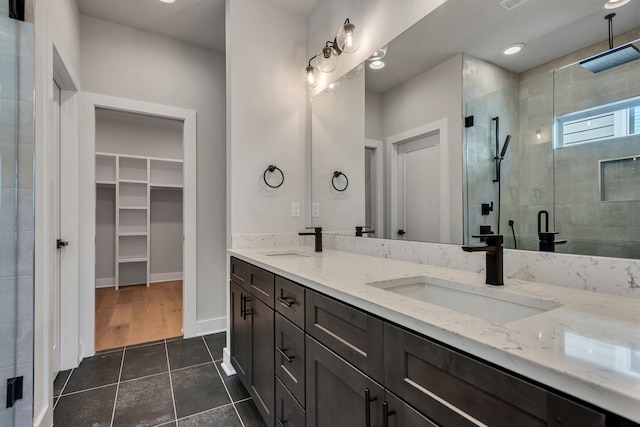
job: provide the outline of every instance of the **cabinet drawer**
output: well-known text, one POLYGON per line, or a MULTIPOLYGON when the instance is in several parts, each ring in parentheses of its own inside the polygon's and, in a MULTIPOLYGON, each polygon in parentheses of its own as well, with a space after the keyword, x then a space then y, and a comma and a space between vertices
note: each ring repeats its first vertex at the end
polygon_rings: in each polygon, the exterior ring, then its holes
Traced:
POLYGON ((552 425, 556 427, 604 427, 606 424, 605 414, 599 412, 563 398, 552 393, 548 393, 547 398, 547 415, 548 425, 552 425))
POLYGON ((305 412, 304 410, 281 382, 276 378, 276 427, 305 427, 305 412))
POLYGON ((276 300, 275 305, 275 309, 285 317, 300 328, 304 328, 304 300, 304 288, 300 285, 276 275, 275 288, 275 296, 276 300))
POLYGON ((478 422, 494 427, 509 427, 517 425, 521 427, 546 425, 546 391, 503 372, 394 326, 385 324, 384 336, 385 344, 385 386, 440 425, 476 426, 478 422))
POLYGON ((306 294, 306 332, 328 347, 333 351, 376 380, 382 382, 384 374, 383 365, 383 321, 357 309, 307 289, 306 294))
POLYGON ((304 408, 305 402, 305 353, 304 332, 286 319, 281 314, 276 314, 275 335, 275 369, 276 375, 304 408))
POLYGON ((274 290, 275 274, 249 264, 248 290, 256 297, 267 305, 272 309, 274 308, 274 290))
POLYGON ((249 274, 249 264, 235 257, 230 257, 230 277, 232 281, 248 290, 247 285, 249 274))

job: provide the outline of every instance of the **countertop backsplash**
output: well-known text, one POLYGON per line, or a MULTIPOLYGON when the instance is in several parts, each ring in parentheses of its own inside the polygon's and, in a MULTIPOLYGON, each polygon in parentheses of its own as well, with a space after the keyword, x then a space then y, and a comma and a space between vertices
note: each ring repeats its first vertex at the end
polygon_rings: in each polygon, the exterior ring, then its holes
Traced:
MULTIPOLYGON (((538 252, 504 249, 504 277, 615 295, 640 298, 640 260, 538 252)), ((485 267, 484 254, 463 252, 458 245, 415 242, 323 234, 323 244, 325 248, 442 267, 480 273, 484 272, 485 267)), ((296 233, 269 233, 271 234, 232 235, 232 249, 249 249, 305 245, 313 246, 313 236, 300 236, 296 233)))

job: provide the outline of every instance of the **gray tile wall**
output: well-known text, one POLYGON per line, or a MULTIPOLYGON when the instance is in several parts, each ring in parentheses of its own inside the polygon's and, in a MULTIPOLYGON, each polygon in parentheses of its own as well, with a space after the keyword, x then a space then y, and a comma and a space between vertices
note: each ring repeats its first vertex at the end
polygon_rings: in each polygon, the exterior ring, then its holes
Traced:
MULTIPOLYGON (((505 247, 514 248, 507 220, 514 220, 519 249, 538 250, 538 212, 545 209, 550 215, 550 231, 560 231, 559 238, 569 239, 566 245, 557 247, 557 252, 629 258, 640 258, 640 201, 632 200, 601 202, 598 160, 640 155, 640 136, 569 147, 554 151, 552 146, 554 116, 626 99, 640 95, 640 66, 637 61, 595 75, 575 64, 553 74, 551 70, 601 51, 607 47, 597 45, 520 74, 518 85, 510 85, 504 70, 471 57, 465 57, 465 115, 475 115, 475 126, 465 130, 466 197, 468 210, 465 222, 465 236, 477 233, 480 225, 490 225, 494 231, 497 225, 496 210, 488 216, 481 216, 480 203, 497 202, 497 186, 492 181, 494 177, 494 146, 491 117, 500 116, 500 145, 508 133, 512 133, 512 142, 503 164, 502 175, 502 195, 501 232, 505 237, 505 247), (479 90, 470 89, 474 85, 479 85, 479 90)), ((637 182, 628 172, 625 179, 608 183, 620 194, 637 194, 637 182)), ((639 32, 634 31, 621 36, 620 42, 635 38, 639 32)))
POLYGON ((33 158, 34 150, 34 134, 33 115, 34 31, 32 23, 18 22, 8 18, 6 1, 0 7, 0 149, 0 296, 0 378, 0 426, 32 426, 33 366, 33 307, 34 285, 33 278, 34 220, 33 158), (16 376, 24 376, 24 397, 12 409, 5 409, 6 393, 6 379, 16 376))

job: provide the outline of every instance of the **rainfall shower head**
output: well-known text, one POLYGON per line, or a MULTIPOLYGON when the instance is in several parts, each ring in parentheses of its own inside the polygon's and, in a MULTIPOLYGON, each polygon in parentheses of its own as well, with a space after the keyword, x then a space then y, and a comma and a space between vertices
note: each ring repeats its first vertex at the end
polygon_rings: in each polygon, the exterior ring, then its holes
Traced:
POLYGON ((511 139, 511 135, 507 135, 506 139, 503 146, 500 156, 501 160, 505 155, 509 145, 511 139))
POLYGON ((613 37, 612 20, 616 13, 610 13, 605 18, 609 23, 609 50, 580 61, 580 65, 584 68, 594 73, 604 71, 635 60, 640 59, 640 51, 631 43, 614 48, 613 47, 613 37))

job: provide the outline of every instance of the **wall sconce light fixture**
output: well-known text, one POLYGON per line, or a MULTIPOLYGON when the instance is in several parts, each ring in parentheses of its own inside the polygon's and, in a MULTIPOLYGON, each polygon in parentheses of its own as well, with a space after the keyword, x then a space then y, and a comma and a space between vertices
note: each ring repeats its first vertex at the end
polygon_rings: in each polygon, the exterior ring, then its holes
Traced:
POLYGON ((353 24, 347 18, 339 30, 333 41, 327 41, 319 53, 309 59, 308 64, 303 71, 303 85, 308 88, 313 88, 318 85, 319 75, 318 70, 327 73, 333 72, 337 65, 339 56, 343 53, 352 53, 358 50, 361 39, 361 31, 353 24))

